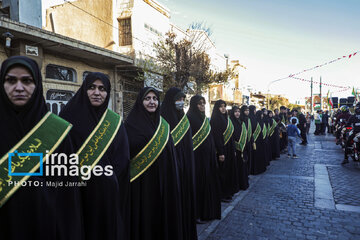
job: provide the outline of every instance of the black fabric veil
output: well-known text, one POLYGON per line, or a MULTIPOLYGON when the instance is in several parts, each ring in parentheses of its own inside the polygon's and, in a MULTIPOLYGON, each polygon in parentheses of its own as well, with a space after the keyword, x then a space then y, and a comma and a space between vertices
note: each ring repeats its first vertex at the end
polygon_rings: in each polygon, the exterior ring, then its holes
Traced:
POLYGON ((194 95, 190 100, 190 106, 188 111, 187 114, 188 117, 191 122, 191 128, 194 135, 200 128, 203 122, 205 117, 205 113, 200 112, 198 109, 197 104, 198 104, 200 100, 202 100, 206 103, 205 98, 199 95, 194 95))
MULTIPOLYGON (((174 146, 170 136, 169 140, 161 154, 153 164, 139 177, 131 183, 131 240, 150 239, 165 239, 170 240, 175 239, 182 239, 182 231, 181 204, 179 188, 179 183, 174 146)), ((131 159, 137 155, 152 138, 158 126, 160 119, 160 108, 159 105, 154 113, 149 113, 145 108, 143 104, 143 98, 150 92, 154 92, 160 102, 159 94, 157 90, 151 87, 145 87, 139 91, 136 101, 125 122, 126 131, 128 132, 131 159)))
POLYGON ((1 134, 7 138, 1 138, 0 143, 0 156, 2 157, 8 151, 37 124, 46 113, 48 111, 46 105, 43 95, 42 78, 38 65, 35 61, 29 58, 21 56, 15 56, 9 58, 2 63, 0 75, 0 122, 1 134), (27 104, 22 107, 15 107, 10 101, 5 92, 4 85, 5 76, 9 70, 16 66, 22 66, 29 70, 33 77, 34 82, 36 86, 32 95, 27 104))
POLYGON ((60 113, 60 116, 65 119, 70 121, 73 125, 72 132, 76 138, 72 139, 75 146, 76 150, 80 147, 98 123, 103 114, 108 107, 110 97, 111 87, 110 81, 107 76, 102 73, 96 73, 98 72, 88 74, 81 87, 60 113), (98 107, 93 107, 90 102, 87 92, 92 83, 99 79, 103 83, 107 93, 106 99, 102 105, 98 107))
MULTIPOLYGON (((195 211, 195 165, 192 138, 191 127, 184 137, 177 145, 175 148, 179 172, 182 204, 183 224, 183 240, 192 240, 197 239, 195 211)), ((173 87, 166 92, 164 100, 161 106, 161 115, 170 125, 171 130, 174 129, 184 115, 184 110, 176 110, 175 101, 186 95, 178 88, 173 87)))
MULTIPOLYGON (((111 144, 103 156, 97 164, 103 167, 110 165, 113 167, 113 176, 93 176, 87 182, 87 186, 81 189, 86 239, 128 239, 127 226, 123 226, 129 222, 129 161, 128 140, 124 124, 122 124, 111 144)), ((110 81, 106 75, 102 73, 95 72, 87 75, 82 85, 73 98, 67 104, 59 115, 74 125, 70 133, 75 152, 79 149, 90 134, 97 125, 102 116, 108 107, 110 96, 111 86, 110 81), (103 104, 98 107, 93 107, 87 94, 89 88, 95 80, 100 80, 104 85, 107 95, 103 104)))
POLYGON ((213 132, 216 147, 219 155, 223 155, 224 153, 224 143, 223 134, 227 126, 227 121, 228 121, 227 117, 227 113, 223 114, 221 113, 219 109, 222 104, 226 105, 225 101, 221 100, 217 100, 214 105, 213 111, 212 113, 210 122, 212 127, 211 131, 213 132))
POLYGON ((263 128, 264 120, 263 112, 260 110, 259 109, 256 113, 256 117, 257 121, 259 124, 261 128, 263 128))
POLYGON ((254 105, 250 105, 249 108, 249 117, 251 121, 252 129, 253 134, 256 128, 257 122, 256 117, 254 112, 256 109, 256 107, 254 105))
POLYGON ((148 142, 152 137, 156 130, 160 120, 160 107, 158 107, 154 113, 149 113, 143 105, 143 99, 150 91, 154 92, 160 102, 159 94, 157 90, 151 87, 146 87, 141 89, 137 97, 136 101, 125 122, 127 132, 130 144, 130 158, 133 158, 148 142))
MULTIPOLYGON (((65 199, 60 189, 46 186, 46 181, 55 179, 47 177, 33 176, 27 181, 40 181, 43 187, 32 187, 28 186, 20 188, 5 204, 0 210, 0 230, 2 238, 15 240, 19 239, 81 239, 82 229, 78 205, 79 202, 77 192, 70 189, 65 199), (19 221, 25 223, 18 229, 19 221), (70 211, 72 215, 72 219, 68 214, 70 211)), ((22 56, 15 56, 9 58, 2 63, 0 75, 0 131, 3 136, 0 141, 0 156, 4 155, 30 131, 42 118, 48 110, 43 96, 42 77, 37 63, 32 59, 22 56), (23 107, 16 107, 11 103, 6 94, 4 88, 4 82, 7 72, 12 68, 18 66, 24 67, 31 73, 36 87, 29 101, 23 107)), ((65 138, 62 143, 54 152, 72 153, 72 148, 71 143, 69 138, 65 138)))
POLYGON ((180 98, 185 96, 185 95, 179 88, 173 87, 166 92, 166 93, 163 101, 161 105, 161 113, 162 115, 170 125, 171 129, 173 129, 181 119, 184 115, 184 111, 180 109, 180 111, 175 108, 175 101, 180 98))
MULTIPOLYGON (((195 157, 196 187, 197 212, 196 217, 201 220, 206 220, 221 219, 221 194, 219 172, 216 156, 216 151, 213 136, 211 133, 204 141, 194 152, 195 157)), ((202 99, 206 103, 205 98, 199 95, 194 95, 190 100, 190 106, 187 114, 193 135, 197 133, 206 117, 204 112, 200 112, 198 108, 198 104, 202 99)))
POLYGON ((240 123, 241 114, 239 118, 236 118, 234 114, 236 110, 240 110, 241 109, 237 106, 233 106, 231 111, 230 118, 234 126, 234 137, 235 141, 238 141, 240 137, 241 133, 241 121, 240 123))
POLYGON ((214 106, 210 122, 211 124, 211 130, 214 137, 215 144, 218 156, 225 155, 225 161, 219 162, 220 170, 220 179, 222 192, 222 196, 224 199, 228 199, 239 190, 239 180, 238 182, 239 174, 239 166, 235 157, 235 153, 234 134, 225 146, 223 134, 227 127, 228 123, 228 116, 226 111, 223 115, 219 109, 222 104, 226 105, 225 101, 221 100, 217 100, 214 105, 214 106))

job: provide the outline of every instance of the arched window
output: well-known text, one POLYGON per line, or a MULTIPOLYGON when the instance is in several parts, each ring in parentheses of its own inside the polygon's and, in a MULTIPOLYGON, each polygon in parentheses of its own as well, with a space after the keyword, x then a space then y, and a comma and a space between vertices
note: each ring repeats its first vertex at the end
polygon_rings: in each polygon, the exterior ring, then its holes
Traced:
POLYGON ((52 90, 48 90, 46 94, 46 100, 49 110, 55 114, 59 114, 62 109, 64 108, 67 103, 72 97, 74 94, 74 92, 61 90, 57 90, 51 89, 52 90))
POLYGON ((50 64, 46 66, 46 78, 47 78, 64 81, 76 82, 76 71, 72 68, 50 64))

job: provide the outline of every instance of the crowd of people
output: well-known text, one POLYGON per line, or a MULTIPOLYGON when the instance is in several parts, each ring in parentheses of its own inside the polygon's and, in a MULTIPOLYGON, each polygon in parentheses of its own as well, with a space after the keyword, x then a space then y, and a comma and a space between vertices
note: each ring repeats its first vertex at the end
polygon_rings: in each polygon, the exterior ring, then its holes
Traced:
POLYGON ((360 102, 357 102, 354 107, 353 115, 350 111, 349 107, 345 105, 341 106, 332 116, 332 121, 334 122, 333 127, 331 130, 335 135, 337 140, 336 144, 338 145, 342 143, 344 150, 344 159, 341 164, 345 164, 349 163, 348 156, 352 155, 356 161, 359 161, 358 156, 358 148, 353 146, 354 142, 354 138, 359 134, 360 130, 360 102))
MULTIPOLYGON (((205 114, 205 97, 198 95, 191 97, 188 112, 184 111, 186 95, 179 88, 169 88, 161 105, 159 92, 151 87, 142 88, 132 109, 124 121, 116 114, 107 109, 110 97, 111 85, 107 76, 101 73, 89 73, 80 88, 57 117, 50 121, 43 94, 41 73, 36 62, 26 57, 17 56, 5 60, 2 64, 0 75, 0 126, 2 134, 0 147, 1 165, 7 158, 7 154, 17 149, 26 149, 26 143, 35 139, 42 139, 43 146, 55 153, 87 153, 79 165, 87 164, 93 168, 111 166, 114 173, 91 177, 83 187, 51 187, 46 181, 79 181, 75 176, 31 176, 20 181, 39 181, 41 186, 19 187, 11 185, 6 171, 0 172, 0 230, 2 238, 11 240, 24 239, 105 239, 160 240, 197 239, 196 224, 221 218, 221 202, 229 202, 238 191, 249 188, 249 175, 256 175, 265 172, 271 161, 279 158, 281 153, 288 153, 288 157, 296 158, 296 137, 303 139, 301 145, 306 145, 310 118, 295 109, 291 111, 283 106, 273 111, 264 108, 259 110, 253 105, 232 106, 231 111, 224 100, 215 101, 210 120, 205 114), (64 125, 72 130, 60 132, 53 144, 49 140, 64 125), (41 135, 41 130, 50 131, 41 135)), ((28 161, 29 168, 33 173, 39 166, 28 161)))

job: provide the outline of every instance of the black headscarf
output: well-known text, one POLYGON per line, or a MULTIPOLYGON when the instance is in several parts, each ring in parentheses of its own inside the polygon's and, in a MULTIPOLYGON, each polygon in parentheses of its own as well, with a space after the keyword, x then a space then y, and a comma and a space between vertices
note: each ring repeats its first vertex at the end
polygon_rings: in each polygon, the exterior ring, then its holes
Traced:
MULTIPOLYGON (((44 184, 37 187, 32 187, 28 186, 20 189, 16 192, 0 210, 0 231, 3 239, 25 239, 29 237, 39 239, 54 239, 57 237, 60 239, 81 239, 82 228, 81 223, 78 204, 77 192, 69 187, 65 198, 62 189, 64 188, 59 188, 47 187, 45 184, 47 180, 53 180, 53 178, 44 176, 32 176, 29 181, 38 181, 44 184), (18 224, 19 219, 25 222, 20 231, 13 227, 18 224), (69 219, 69 212, 71 212, 71 219, 69 219)), ((2 63, 0 75, 0 130, 2 137, 0 141, 0 155, 1 157, 13 147, 17 143, 40 121, 47 111, 45 100, 43 96, 42 77, 37 63, 33 60, 29 58, 21 56, 15 56, 9 58, 2 63), (28 102, 23 107, 15 107, 8 98, 4 89, 4 82, 7 72, 15 66, 22 66, 29 70, 36 86, 32 95, 28 102)), ((62 143, 55 152, 72 153, 71 143, 69 138, 65 138, 62 143)))
POLYGON ((182 97, 185 97, 185 94, 178 88, 175 87, 171 88, 166 92, 165 97, 161 105, 161 113, 169 124, 172 130, 182 118, 184 114, 184 110, 177 110, 175 106, 175 101, 176 101, 182 97))
POLYGON ((77 137, 73 140, 72 138, 75 149, 77 151, 92 131, 96 126, 104 113, 108 107, 110 96, 111 86, 110 81, 106 75, 98 72, 94 72, 87 75, 81 87, 60 113, 60 116, 73 124, 73 128, 71 132, 77 137), (104 103, 98 107, 94 107, 91 103, 88 96, 87 91, 90 87, 96 80, 99 80, 103 83, 107 93, 104 103))
MULTIPOLYGON (((102 239, 121 239, 125 238, 127 226, 123 224, 128 224, 129 208, 129 157, 128 142, 125 128, 123 124, 119 129, 117 134, 97 165, 104 167, 110 165, 113 167, 113 175, 109 176, 93 176, 87 182, 87 187, 81 189, 84 214, 84 222, 86 239, 97 239, 101 236, 102 239), (103 223, 100 227, 94 227, 97 223, 98 219, 102 219, 103 223), (100 211, 97 210, 98 206, 102 206, 100 211)), ((73 98, 67 104, 64 109, 60 112, 60 116, 73 124, 70 135, 75 151, 79 149, 97 125, 108 107, 110 95, 111 87, 110 81, 104 73, 94 72, 87 75, 82 85, 73 98), (94 107, 91 103, 87 91, 96 80, 100 80, 104 85, 107 95, 103 103, 99 107, 94 107)))
MULTIPOLYGON (((182 209, 182 223, 184 239, 196 239, 197 234, 196 230, 195 190, 195 165, 191 130, 190 128, 180 142, 176 145, 175 150, 179 173, 182 209)), ((185 94, 178 88, 173 87, 166 92, 164 100, 161 105, 161 116, 170 124, 171 130, 175 128, 184 115, 184 109, 180 110, 176 109, 175 102, 176 101, 183 97, 185 98, 185 94)))
MULTIPOLYGON (((154 163, 139 177, 131 183, 131 234, 134 239, 140 239, 140 236, 147 236, 154 237, 155 231, 161 239, 181 239, 182 235, 180 211, 181 205, 179 185, 179 180, 174 152, 174 147, 171 137, 170 138, 162 152, 154 163), (169 234, 168 238, 162 236, 164 231, 169 234)), ((160 107, 159 105, 154 113, 149 113, 145 108, 143 104, 143 100, 149 92, 153 92, 160 101, 158 90, 151 87, 145 87, 139 91, 136 101, 125 122, 125 126, 129 138, 130 154, 131 158, 137 155, 152 138, 157 128, 160 121, 160 107)))
POLYGON ((240 138, 241 132, 241 119, 240 121, 241 116, 241 114, 239 118, 236 118, 234 114, 235 112, 236 111, 241 109, 237 106, 233 106, 231 111, 230 118, 234 126, 234 130, 233 137, 234 135, 236 142, 240 138))
POLYGON ((271 125, 272 124, 272 120, 274 117, 274 113, 270 110, 268 110, 268 116, 270 120, 271 125), (272 116, 270 118, 270 114, 271 112, 272 116))
POLYGON ((225 101, 221 100, 217 100, 214 105, 214 106, 210 122, 211 124, 211 131, 214 137, 215 144, 217 151, 219 155, 223 155, 225 150, 223 134, 226 129, 228 121, 227 114, 228 113, 222 114, 219 109, 222 104, 226 105, 225 101))
POLYGON ((211 122, 212 126, 215 125, 217 126, 222 133, 224 132, 227 126, 227 116, 228 118, 227 112, 224 114, 221 113, 219 109, 222 104, 225 104, 226 107, 226 102, 222 100, 217 100, 214 105, 213 111, 211 117, 211 122))
POLYGON ((257 122, 256 117, 254 112, 256 109, 257 108, 253 105, 250 105, 249 108, 249 117, 251 121, 252 128, 252 132, 254 132, 255 131, 257 122))
POLYGON ((240 117, 241 121, 243 121, 247 124, 249 116, 250 115, 246 115, 244 112, 247 110, 249 110, 249 107, 247 105, 243 105, 240 109, 240 117))
POLYGON ((6 138, 1 138, 0 143, 0 155, 1 157, 6 153, 39 122, 46 113, 48 111, 46 105, 43 95, 42 78, 38 65, 35 61, 27 57, 19 56, 15 56, 9 58, 2 63, 0 75, 0 133, 6 138), (23 107, 17 107, 11 103, 6 93, 4 88, 5 76, 10 69, 17 66, 21 66, 26 68, 32 75, 35 85, 36 86, 32 95, 28 102, 23 107))
POLYGON ((190 105, 187 115, 191 124, 192 133, 195 134, 200 128, 204 120, 204 117, 206 117, 204 112, 200 112, 197 105, 202 100, 206 103, 205 98, 199 95, 194 95, 190 100, 190 105))
POLYGON ((231 120, 236 120, 234 119, 238 120, 235 116, 235 114, 234 116, 235 111, 240 110, 240 108, 238 106, 234 105, 231 110, 230 116, 231 120))
POLYGON ((264 123, 263 117, 261 117, 263 114, 264 113, 260 110, 259 109, 256 113, 256 117, 257 121, 260 125, 262 128, 264 123))
POLYGON ((159 105, 154 113, 150 113, 144 108, 143 101, 146 95, 150 92, 154 92, 157 97, 160 105, 160 100, 158 91, 151 87, 146 87, 141 89, 137 97, 137 99, 125 122, 126 129, 128 134, 130 149, 130 155, 132 159, 148 142, 154 134, 158 126, 160 119, 160 109, 159 105))

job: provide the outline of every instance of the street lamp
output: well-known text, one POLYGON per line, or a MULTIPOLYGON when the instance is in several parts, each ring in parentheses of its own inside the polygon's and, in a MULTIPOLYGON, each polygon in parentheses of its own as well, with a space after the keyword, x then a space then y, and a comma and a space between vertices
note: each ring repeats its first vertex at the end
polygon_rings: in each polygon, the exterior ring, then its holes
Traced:
POLYGON ((10 48, 11 44, 11 39, 15 36, 13 35, 9 32, 6 32, 2 34, 2 38, 3 37, 6 39, 5 44, 6 47, 9 48, 10 48))

